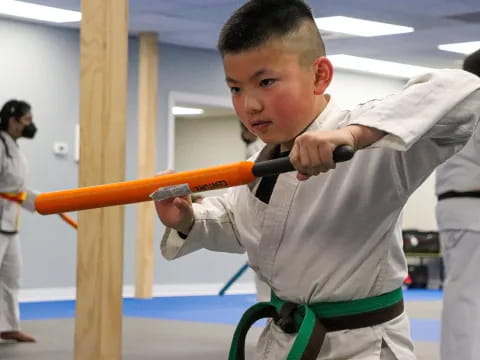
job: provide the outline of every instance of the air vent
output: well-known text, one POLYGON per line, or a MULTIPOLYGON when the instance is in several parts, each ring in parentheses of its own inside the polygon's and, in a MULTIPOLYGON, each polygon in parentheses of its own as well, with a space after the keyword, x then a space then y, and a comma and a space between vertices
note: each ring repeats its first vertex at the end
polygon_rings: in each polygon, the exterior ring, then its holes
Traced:
POLYGON ((480 10, 479 12, 475 12, 460 14, 451 15, 444 17, 448 19, 460 21, 468 23, 475 23, 480 24, 480 10))

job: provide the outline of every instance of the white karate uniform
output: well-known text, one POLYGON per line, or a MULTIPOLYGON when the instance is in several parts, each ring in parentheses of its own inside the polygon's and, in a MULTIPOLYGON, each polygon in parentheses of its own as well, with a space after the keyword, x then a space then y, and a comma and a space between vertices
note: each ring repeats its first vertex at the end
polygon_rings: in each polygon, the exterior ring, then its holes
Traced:
MULTIPOLYGON (((401 93, 363 104, 350 111, 341 111, 332 100, 307 131, 341 128, 350 124, 358 124, 383 130, 388 134, 368 149, 358 151, 351 161, 337 164, 336 169, 301 182, 296 179, 296 171, 279 175, 269 203, 265 204, 252 193, 258 183, 232 188, 222 197, 206 198, 202 204, 194 204, 195 223, 187 238, 183 240, 176 231, 167 228, 161 243, 162 255, 168 259, 174 259, 202 248, 218 251, 240 253, 246 251, 250 265, 281 299, 298 304, 354 300, 380 295, 401 287, 407 273, 406 260, 402 249, 401 212, 409 196, 429 175, 437 165, 451 156, 467 142, 480 115, 480 79, 462 70, 443 70, 412 79, 401 93)), ((409 326, 407 316, 403 314, 391 321, 372 327, 327 333, 318 359, 414 359, 413 346, 409 336, 409 326)), ((270 321, 261 336, 257 348, 257 359, 270 360, 285 359, 296 335, 286 334, 270 321)))
MULTIPOLYGON (((470 360, 480 359, 480 283, 477 278, 480 271, 480 198, 470 197, 458 197, 440 200, 437 204, 436 213, 446 277, 445 276, 442 318, 441 345, 441 360, 455 359, 470 360)), ((476 131, 465 147, 458 153, 438 167, 436 174, 436 191, 437 195, 451 191, 463 192, 468 191, 480 191, 480 127, 476 131)))
MULTIPOLYGON (((20 208, 18 203, 8 200, 0 198, 0 332, 9 331, 15 331, 20 329, 18 295, 20 284, 21 269, 22 265, 21 260, 21 252, 19 240, 17 232, 20 208)), ((5 131, 0 131, 0 135, 4 140, 0 139, 0 193, 15 193, 23 191, 27 191, 27 200, 21 205, 32 212, 34 208, 34 192, 25 190, 26 162, 16 142, 5 131)))

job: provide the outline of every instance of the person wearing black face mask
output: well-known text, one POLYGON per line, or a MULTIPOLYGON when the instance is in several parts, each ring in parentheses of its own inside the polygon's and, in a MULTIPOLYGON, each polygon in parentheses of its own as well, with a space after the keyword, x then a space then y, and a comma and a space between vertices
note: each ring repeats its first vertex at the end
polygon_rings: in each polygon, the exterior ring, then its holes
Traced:
POLYGON ((18 235, 19 205, 34 212, 34 205, 35 193, 25 189, 26 163, 17 143, 17 139, 21 137, 32 139, 35 135, 37 130, 32 120, 31 106, 24 101, 10 100, 4 104, 0 111, 0 339, 9 341, 28 342, 35 342, 34 338, 20 331, 18 295, 19 289, 21 261, 20 246, 18 235))

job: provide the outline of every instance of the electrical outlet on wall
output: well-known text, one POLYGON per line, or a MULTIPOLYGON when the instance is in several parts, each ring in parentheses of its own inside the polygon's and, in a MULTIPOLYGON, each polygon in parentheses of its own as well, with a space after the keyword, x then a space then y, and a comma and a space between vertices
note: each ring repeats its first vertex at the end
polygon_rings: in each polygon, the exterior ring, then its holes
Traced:
POLYGON ((53 151, 55 155, 64 157, 65 156, 68 154, 68 149, 69 151, 68 144, 65 142, 55 142, 53 146, 53 151))

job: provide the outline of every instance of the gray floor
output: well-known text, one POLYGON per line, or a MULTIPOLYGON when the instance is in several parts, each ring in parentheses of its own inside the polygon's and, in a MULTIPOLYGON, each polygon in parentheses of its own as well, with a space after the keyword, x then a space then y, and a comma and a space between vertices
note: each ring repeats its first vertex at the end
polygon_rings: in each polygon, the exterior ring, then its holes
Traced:
MULTIPOLYGON (((200 360, 223 360, 227 358, 229 344, 233 330, 233 326, 150 319, 124 318, 123 327, 123 360, 156 360, 160 359, 179 360, 191 359, 200 360)), ((72 319, 65 320, 31 321, 22 322, 24 330, 37 337, 39 342, 35 344, 0 344, 0 360, 68 360, 73 359, 73 328, 74 324, 72 319)), ((406 304, 409 316, 438 319, 441 308, 441 302, 411 302, 406 304)), ((418 360, 438 360, 438 343, 415 343, 418 360)), ((256 337, 261 329, 255 328, 250 331, 247 341, 247 359, 252 351, 256 337)))
MULTIPOLYGON (((180 321, 149 319, 124 318, 123 325, 123 360, 157 360, 161 359, 182 360, 188 359, 203 360, 225 360, 234 326, 184 322, 180 321)), ((38 343, 34 344, 0 344, 0 360, 64 360, 73 359, 73 333, 74 323, 72 319, 64 320, 28 321, 22 322, 23 330, 37 337, 38 343)), ((259 328, 253 328, 247 340, 247 353, 251 353, 255 341, 254 337, 259 335, 259 328)))

